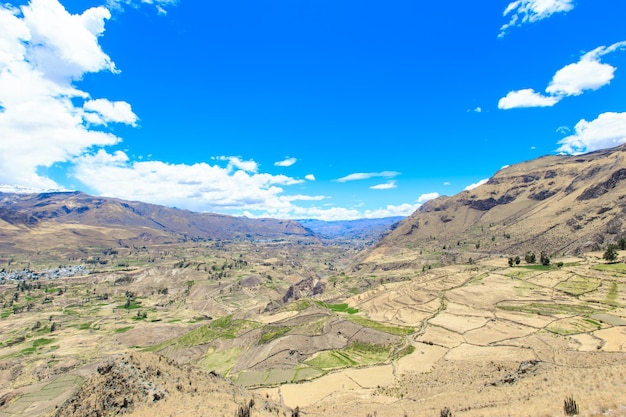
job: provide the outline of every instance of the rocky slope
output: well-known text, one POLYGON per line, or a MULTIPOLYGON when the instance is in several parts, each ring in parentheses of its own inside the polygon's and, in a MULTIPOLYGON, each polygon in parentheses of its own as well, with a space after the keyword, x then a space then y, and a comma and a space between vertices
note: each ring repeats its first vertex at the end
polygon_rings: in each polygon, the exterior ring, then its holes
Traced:
POLYGON ((486 184, 450 197, 441 197, 425 204, 416 212, 405 220, 371 251, 361 255, 355 264, 355 269, 391 269, 408 265, 423 267, 430 264, 460 262, 495 254, 523 256, 526 251, 545 251, 551 255, 574 254, 601 248, 626 236, 626 146, 576 156, 548 156, 504 168, 496 173, 486 184))

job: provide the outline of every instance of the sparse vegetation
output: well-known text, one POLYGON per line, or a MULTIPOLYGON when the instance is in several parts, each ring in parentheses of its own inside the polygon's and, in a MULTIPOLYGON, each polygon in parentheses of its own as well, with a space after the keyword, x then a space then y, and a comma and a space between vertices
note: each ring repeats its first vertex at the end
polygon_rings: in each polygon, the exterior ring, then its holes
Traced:
POLYGON ((618 252, 617 250, 618 246, 614 244, 609 244, 603 255, 603 259, 607 261, 608 262, 614 262, 618 257, 618 252))
POLYGON ((528 264, 534 264, 536 261, 536 255, 532 252, 528 251, 525 255, 525 262, 528 264))
POLYGON ((574 416, 579 414, 579 411, 578 406, 576 402, 573 398, 573 396, 570 396, 564 400, 564 411, 566 416, 574 416))

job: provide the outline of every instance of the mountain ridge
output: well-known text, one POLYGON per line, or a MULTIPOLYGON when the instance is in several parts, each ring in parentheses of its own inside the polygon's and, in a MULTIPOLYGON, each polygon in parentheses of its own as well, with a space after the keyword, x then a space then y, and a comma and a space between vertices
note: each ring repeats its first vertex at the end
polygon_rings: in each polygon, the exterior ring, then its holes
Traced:
POLYGON ((135 201, 129 201, 107 197, 92 196, 82 192, 49 192, 33 194, 0 193, 0 233, 4 238, 5 246, 13 243, 15 247, 25 249, 32 248, 32 242, 36 241, 46 247, 68 244, 91 246, 117 246, 140 243, 162 243, 192 239, 217 240, 242 239, 278 239, 288 237, 315 238, 312 232, 293 220, 254 219, 209 213, 200 213, 135 201))
POLYGON ((575 156, 556 155, 543 157, 509 166, 497 171, 485 184, 452 196, 443 196, 427 202, 403 221, 370 251, 363 253, 354 264, 356 268, 375 267, 376 263, 411 262, 417 267, 431 264, 463 262, 496 254, 509 255, 523 255, 526 251, 545 252, 551 255, 577 254, 591 250, 597 250, 626 235, 626 145, 575 156))

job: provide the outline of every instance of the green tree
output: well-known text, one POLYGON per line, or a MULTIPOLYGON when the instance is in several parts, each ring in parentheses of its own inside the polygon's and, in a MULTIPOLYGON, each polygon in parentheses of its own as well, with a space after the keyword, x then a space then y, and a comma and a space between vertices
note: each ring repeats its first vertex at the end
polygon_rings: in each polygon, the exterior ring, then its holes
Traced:
POLYGON ((540 255, 540 261, 542 265, 546 266, 550 265, 550 259, 546 252, 544 251, 542 251, 540 255))
POLYGON ((618 243, 618 246, 620 250, 626 250, 626 238, 621 238, 618 243))
POLYGON ((508 263, 509 267, 513 267, 514 265, 515 259, 513 257, 509 257, 508 259, 508 263))
POLYGON ((525 259, 526 263, 533 264, 536 262, 536 255, 532 252, 528 251, 525 255, 525 259))
POLYGON ((606 250, 603 255, 603 259, 609 262, 613 262, 614 261, 618 258, 617 245, 613 244, 609 244, 606 250))
POLYGON ((518 256, 516 256, 514 260, 516 265, 519 265, 521 261, 520 257, 518 256))

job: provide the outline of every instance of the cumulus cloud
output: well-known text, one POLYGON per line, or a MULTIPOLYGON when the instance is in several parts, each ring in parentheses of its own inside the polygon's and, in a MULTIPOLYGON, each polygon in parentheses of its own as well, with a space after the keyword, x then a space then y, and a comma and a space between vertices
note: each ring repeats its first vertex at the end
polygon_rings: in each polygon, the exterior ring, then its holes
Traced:
POLYGON ((546 96, 536 92, 532 89, 522 89, 524 90, 513 91, 509 92, 506 96, 500 99, 498 103, 498 108, 506 110, 514 108, 535 107, 549 107, 555 105, 560 99, 556 97, 546 96))
POLYGON ((293 165, 297 162, 297 159, 292 157, 279 161, 274 163, 274 166, 285 167, 289 167, 293 165))
POLYGON ((478 187, 486 183, 490 179, 483 179, 475 183, 469 185, 464 188, 464 191, 468 191, 478 187))
POLYGON ((87 121, 96 124, 102 124, 106 125, 109 122, 123 123, 136 126, 137 117, 133 112, 129 103, 121 101, 112 102, 106 99, 88 100, 83 106, 83 108, 86 112, 84 116, 87 121))
POLYGON ((536 92, 532 89, 526 89, 510 92, 504 97, 499 100, 498 109, 508 109, 526 107, 540 107, 553 106, 565 97, 572 96, 577 96, 589 90, 596 90, 610 83, 614 76, 616 68, 608 64, 600 62, 601 57, 613 52, 626 49, 626 41, 621 41, 607 47, 601 46, 583 55, 578 62, 567 65, 556 72, 546 89, 547 96, 536 92))
POLYGON ((534 22, 548 18, 556 13, 568 12, 574 8, 573 0, 518 0, 510 3, 504 11, 503 16, 511 15, 510 21, 501 27, 498 37, 503 37, 508 29, 511 27, 534 22))
POLYGON ((88 93, 79 90, 72 84, 86 73, 104 71, 116 72, 115 63, 99 48, 98 37, 104 32, 104 22, 111 17, 109 11, 102 7, 91 8, 81 14, 71 15, 55 0, 34 0, 19 9, 0 5, 0 103, 0 113, 0 182, 25 187, 48 189, 61 188, 53 180, 39 173, 41 168, 47 168, 56 163, 68 162, 93 148, 117 144, 121 140, 111 133, 87 128, 89 123, 121 122, 135 124, 136 117, 126 103, 91 100, 88 93), (90 102, 93 109, 89 110, 81 105, 90 102))
POLYGON ((613 78, 616 68, 608 64, 600 62, 600 58, 609 53, 619 50, 623 50, 626 46, 626 41, 621 41, 607 47, 603 46, 597 48, 583 55, 578 62, 567 65, 556 72, 552 80, 546 90, 549 94, 565 96, 574 96, 582 94, 586 90, 596 90, 610 83, 613 78))
POLYGON ((109 153, 101 149, 97 153, 82 156, 75 161, 74 176, 99 194, 103 195, 187 208, 195 210, 225 212, 232 210, 291 210, 291 201, 324 198, 305 196, 282 196, 284 186, 294 185, 303 182, 283 175, 273 175, 241 169, 230 163, 225 167, 201 163, 191 165, 181 164, 171 164, 159 161, 131 161, 123 151, 109 153))
POLYGON ((388 178, 392 178, 400 174, 399 172, 391 171, 382 171, 384 172, 361 173, 354 173, 335 180, 337 182, 346 182, 360 180, 364 180, 379 177, 388 178))
POLYGON ((312 174, 307 174, 305 177, 306 180, 311 181, 315 181, 316 179, 314 175, 312 174))
POLYGON ((107 7, 113 10, 122 10, 126 6, 136 8, 140 7, 143 4, 153 5, 156 9, 159 15, 167 15, 167 7, 177 4, 179 0, 107 0, 107 7))
POLYGON ((254 173, 258 172, 258 164, 253 160, 244 161, 238 156, 220 156, 211 158, 215 160, 228 162, 228 171, 241 170, 250 173, 254 173))
POLYGON ((595 120, 589 121, 582 119, 574 126, 574 134, 566 137, 558 142, 560 146, 556 151, 565 154, 579 154, 612 147, 626 143, 626 113, 607 112, 599 115, 595 120))
POLYGON ((417 200, 418 204, 422 204, 426 202, 427 201, 435 199, 439 197, 439 194, 436 192, 431 192, 433 193, 422 194, 417 200))
POLYGON ((397 188, 396 181, 389 181, 389 182, 381 184, 379 184, 369 187, 370 189, 377 190, 384 190, 397 188))

